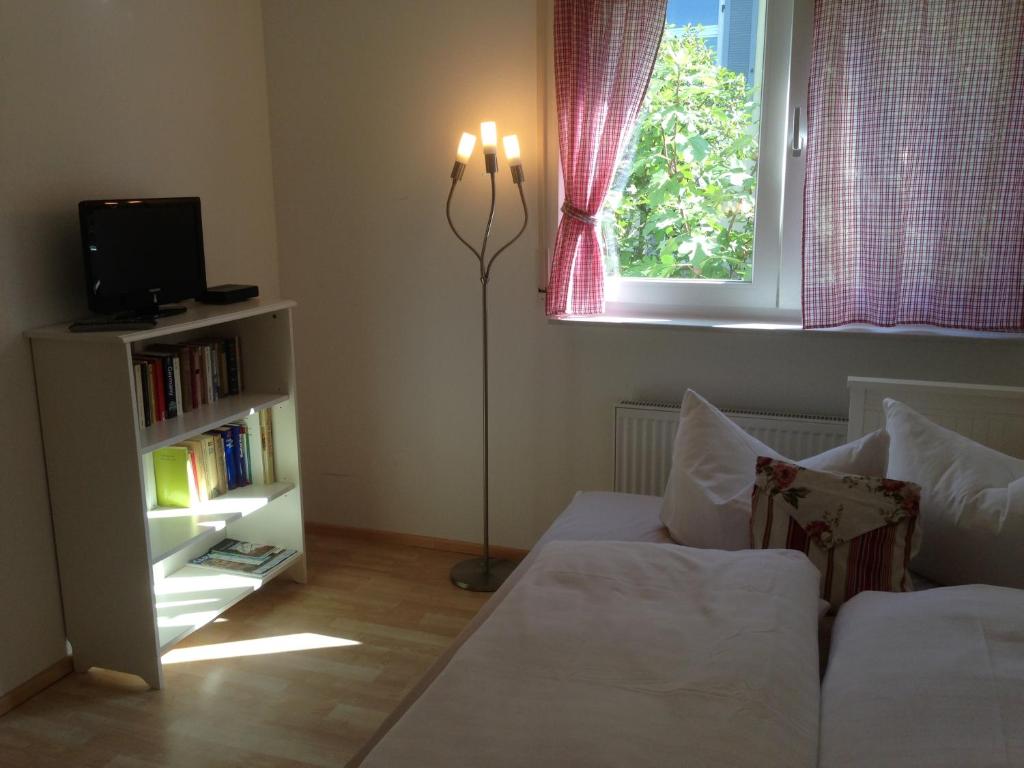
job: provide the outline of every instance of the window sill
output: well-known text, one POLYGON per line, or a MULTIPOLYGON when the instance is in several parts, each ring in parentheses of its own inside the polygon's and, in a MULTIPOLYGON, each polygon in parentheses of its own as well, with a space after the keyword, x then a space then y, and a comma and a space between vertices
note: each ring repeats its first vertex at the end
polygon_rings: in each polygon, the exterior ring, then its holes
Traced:
POLYGON ((609 303, 604 314, 595 316, 560 318, 549 318, 549 322, 562 325, 621 327, 693 329, 719 331, 759 331, 870 336, 887 336, 947 339, 1024 341, 1024 332, 992 332, 942 328, 930 326, 900 326, 885 328, 866 325, 851 325, 827 329, 803 329, 800 312, 795 310, 730 310, 689 315, 650 307, 609 303))

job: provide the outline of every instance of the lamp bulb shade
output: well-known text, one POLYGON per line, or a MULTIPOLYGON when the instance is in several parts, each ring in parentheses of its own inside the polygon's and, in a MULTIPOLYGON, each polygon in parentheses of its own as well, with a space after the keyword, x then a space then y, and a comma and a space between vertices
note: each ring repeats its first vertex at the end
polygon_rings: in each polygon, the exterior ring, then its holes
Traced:
POLYGON ((481 122, 480 128, 481 136, 481 142, 485 152, 491 154, 496 153, 497 143, 497 134, 496 123, 492 121, 481 122))
POLYGON ((463 132, 459 141, 457 151, 457 160, 463 164, 467 164, 473 152, 476 141, 476 136, 467 132, 463 132))
POLYGON ((510 166, 518 165, 522 165, 519 142, 516 134, 503 137, 503 142, 506 159, 510 166))

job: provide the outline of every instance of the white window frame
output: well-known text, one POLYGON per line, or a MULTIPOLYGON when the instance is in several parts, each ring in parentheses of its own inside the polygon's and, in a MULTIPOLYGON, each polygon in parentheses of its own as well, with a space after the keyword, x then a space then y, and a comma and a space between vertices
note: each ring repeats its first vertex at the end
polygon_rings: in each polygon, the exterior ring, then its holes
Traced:
MULTIPOLYGON (((605 280, 606 316, 627 316, 643 314, 742 317, 776 315, 789 318, 800 309, 801 250, 806 100, 814 0, 765 0, 765 35, 758 175, 755 209, 755 251, 753 275, 750 282, 712 280, 641 278, 611 276, 605 280), (793 153, 794 140, 802 150, 793 153), (794 122, 799 108, 800 124, 794 122)), ((541 55, 545 56, 548 91, 545 101, 546 151, 545 215, 542 224, 547 256, 541 284, 545 285, 561 206, 564 199, 560 165, 551 49, 553 30, 553 2, 547 1, 541 55)))

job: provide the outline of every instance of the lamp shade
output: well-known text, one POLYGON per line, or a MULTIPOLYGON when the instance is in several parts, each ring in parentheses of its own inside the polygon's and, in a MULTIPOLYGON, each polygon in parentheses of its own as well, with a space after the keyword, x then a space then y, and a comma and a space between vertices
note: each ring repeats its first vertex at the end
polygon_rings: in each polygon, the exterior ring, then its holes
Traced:
POLYGON ((481 141, 485 153, 495 153, 497 146, 497 132, 496 123, 492 121, 481 122, 480 129, 481 141))
POLYGON ((466 164, 472 155, 476 141, 476 135, 467 132, 463 132, 459 141, 456 154, 459 162, 466 164))
POLYGON ((503 137, 503 141, 506 159, 510 166, 522 164, 519 143, 517 135, 514 134, 503 137))

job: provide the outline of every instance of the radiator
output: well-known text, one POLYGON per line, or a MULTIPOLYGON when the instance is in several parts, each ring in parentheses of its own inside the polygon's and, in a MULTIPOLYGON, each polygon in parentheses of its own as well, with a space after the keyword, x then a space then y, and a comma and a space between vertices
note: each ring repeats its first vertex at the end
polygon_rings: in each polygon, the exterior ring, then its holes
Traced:
MULTIPOLYGON (((638 401, 620 401, 615 407, 614 468, 614 490, 620 492, 656 495, 663 495, 671 466, 673 445, 679 421, 679 404, 638 401)), ((797 460, 822 452, 846 441, 847 419, 747 410, 722 411, 747 432, 786 457, 797 460)))

